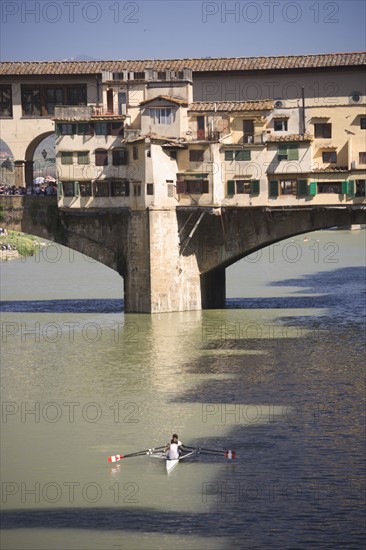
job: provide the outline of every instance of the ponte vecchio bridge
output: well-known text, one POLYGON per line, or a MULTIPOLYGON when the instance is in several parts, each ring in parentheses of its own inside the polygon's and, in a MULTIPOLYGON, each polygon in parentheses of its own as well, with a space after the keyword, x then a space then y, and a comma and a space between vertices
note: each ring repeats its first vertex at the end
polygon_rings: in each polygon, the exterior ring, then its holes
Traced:
POLYGON ((225 268, 246 255, 288 237, 324 228, 366 223, 365 205, 366 153, 365 142, 366 120, 365 53, 269 58, 201 59, 146 61, 0 63, 2 79, 0 103, 1 136, 10 151, 15 186, 26 187, 29 194, 33 184, 33 153, 44 137, 55 134, 58 197, 0 196, 4 211, 2 224, 48 238, 82 252, 116 270, 124 278, 125 308, 127 312, 166 312, 225 306, 225 268))

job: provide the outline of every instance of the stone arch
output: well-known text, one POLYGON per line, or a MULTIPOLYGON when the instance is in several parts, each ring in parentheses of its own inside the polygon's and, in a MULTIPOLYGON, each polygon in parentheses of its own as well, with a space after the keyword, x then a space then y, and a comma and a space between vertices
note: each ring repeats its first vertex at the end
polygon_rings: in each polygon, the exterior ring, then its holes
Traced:
POLYGON ((12 185, 14 184, 14 158, 13 153, 11 149, 4 139, 0 139, 0 180, 1 184, 5 184, 12 185))
POLYGON ((37 148, 42 141, 56 132, 52 131, 48 131, 40 134, 34 138, 28 145, 25 152, 25 171, 24 176, 25 182, 27 187, 32 185, 34 177, 34 154, 37 148))

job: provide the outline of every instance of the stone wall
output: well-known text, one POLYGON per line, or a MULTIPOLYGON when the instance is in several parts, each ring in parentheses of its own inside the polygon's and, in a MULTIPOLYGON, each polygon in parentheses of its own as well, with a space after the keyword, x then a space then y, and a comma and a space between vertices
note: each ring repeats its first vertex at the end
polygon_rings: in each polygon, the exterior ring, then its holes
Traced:
POLYGON ((37 236, 46 239, 55 241, 64 245, 65 238, 65 234, 60 222, 56 196, 22 196, 0 195, 0 225, 13 230, 37 236))

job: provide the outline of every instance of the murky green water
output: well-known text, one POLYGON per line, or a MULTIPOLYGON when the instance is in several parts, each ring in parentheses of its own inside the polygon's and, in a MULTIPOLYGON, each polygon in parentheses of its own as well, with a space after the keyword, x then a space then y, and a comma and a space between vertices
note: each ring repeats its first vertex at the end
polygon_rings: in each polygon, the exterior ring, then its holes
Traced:
POLYGON ((287 242, 238 263, 228 272, 228 308, 224 310, 154 315, 124 315, 121 302, 122 281, 115 273, 66 249, 49 248, 46 256, 2 264, 2 400, 1 455, 3 526, 1 545, 3 549, 78 549, 233 548, 363 548, 364 538, 364 381, 365 231, 337 232, 325 231, 287 242), (236 461, 200 454, 182 463, 167 477, 163 462, 149 457, 127 459, 110 466, 106 457, 165 444, 174 430, 187 445, 237 450, 236 461))

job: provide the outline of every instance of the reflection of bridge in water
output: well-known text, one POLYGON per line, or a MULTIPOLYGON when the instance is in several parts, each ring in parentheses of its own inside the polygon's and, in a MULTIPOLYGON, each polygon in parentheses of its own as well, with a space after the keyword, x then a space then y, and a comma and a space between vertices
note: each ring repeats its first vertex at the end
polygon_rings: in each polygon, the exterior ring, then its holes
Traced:
POLYGON ((272 208, 223 207, 218 209, 193 207, 159 210, 132 211, 128 209, 94 209, 87 211, 58 208, 56 197, 8 197, 0 197, 3 227, 15 229, 57 242, 80 252, 117 271, 124 278, 125 308, 126 312, 162 312, 222 308, 225 304, 225 269, 242 258, 269 245, 293 236, 331 227, 366 223, 366 210, 362 205, 272 208))

